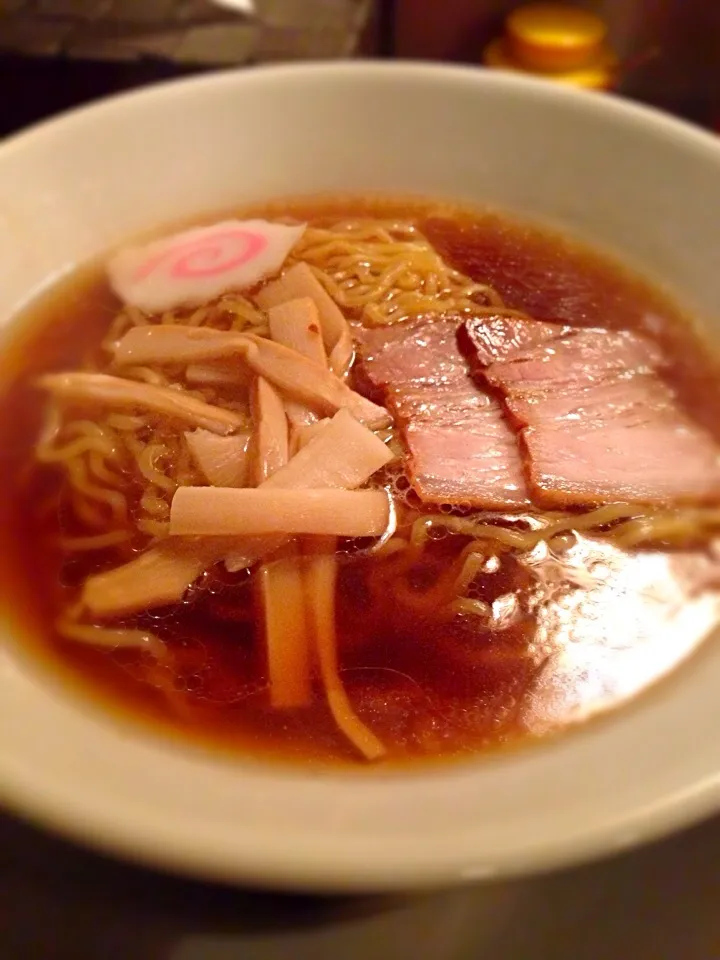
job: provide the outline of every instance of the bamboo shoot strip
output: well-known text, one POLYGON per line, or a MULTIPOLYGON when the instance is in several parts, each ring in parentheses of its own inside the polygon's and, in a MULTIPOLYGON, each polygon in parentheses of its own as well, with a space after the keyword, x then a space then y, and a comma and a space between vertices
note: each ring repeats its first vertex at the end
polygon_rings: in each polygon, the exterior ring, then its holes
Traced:
POLYGON ((389 521, 389 506, 386 494, 380 490, 304 489, 239 489, 183 486, 176 491, 171 507, 170 532, 172 536, 264 536, 275 533, 290 536, 304 534, 338 535, 351 538, 381 536, 389 521))
POLYGON ((262 563, 257 572, 257 597, 261 603, 266 645, 270 699, 272 707, 293 708, 309 705, 312 696, 310 660, 310 650, 302 560, 297 541, 290 541, 270 560, 262 563))
POLYGON ((93 614, 105 617, 120 616, 179 601, 193 582, 211 565, 221 559, 228 546, 227 541, 197 540, 182 538, 169 538, 147 550, 131 561, 113 569, 88 577, 83 587, 82 602, 93 614))
POLYGON ((305 403, 320 414, 335 413, 338 409, 346 408, 361 422, 374 429, 386 426, 392 421, 387 411, 354 391, 335 375, 295 351, 267 339, 250 335, 177 325, 136 327, 128 331, 114 348, 115 359, 118 366, 154 363, 177 363, 196 364, 215 359, 222 360, 241 355, 254 372, 270 381, 283 395, 305 403))
MULTIPOLYGON (((269 561, 263 562, 257 572, 256 595, 261 607, 265 636, 271 705, 280 708, 291 708, 308 705, 311 699, 311 687, 309 643, 304 584, 299 546, 296 541, 290 541, 269 561)), ((273 387, 264 378, 258 378, 252 392, 252 408, 254 428, 255 481, 260 484, 288 462, 288 424, 283 403, 273 387)))
POLYGON ((314 553, 306 571, 308 594, 312 599, 310 614, 310 623, 314 636, 321 674, 331 712, 340 730, 363 755, 367 760, 377 760, 385 754, 385 748, 375 735, 359 718, 352 706, 340 678, 337 651, 335 600, 337 573, 337 562, 333 553, 334 543, 332 539, 328 542, 316 541, 314 553))
POLYGON ((225 437, 221 437, 203 429, 199 429, 185 434, 186 443, 195 462, 211 485, 219 487, 243 487, 248 480, 249 440, 250 436, 247 431, 225 437))
MULTIPOLYGON (((270 309, 268 313, 269 330, 272 340, 295 351, 325 368, 327 364, 319 322, 317 309, 313 301, 307 297, 286 302, 270 309)), ((295 431, 318 422, 318 415, 305 404, 293 399, 285 399, 285 407, 289 421, 295 431)), ((291 442, 297 448, 294 435, 291 442)))
POLYGON ((255 484, 259 486, 276 471, 288 463, 288 424, 282 400, 272 386, 263 377, 258 377, 252 391, 252 412, 254 429, 252 441, 252 455, 254 455, 253 473, 255 484))
POLYGON ((244 425, 244 419, 236 413, 201 401, 178 389, 156 386, 99 373, 72 372, 42 375, 37 381, 39 386, 48 390, 60 397, 65 397, 72 400, 99 403, 115 408, 142 409, 179 420, 189 425, 205 429, 220 435, 229 434, 244 425))
MULTIPOLYGON (((392 455, 385 444, 370 431, 358 423, 346 410, 338 412, 333 419, 317 425, 311 439, 289 462, 264 483, 261 489, 302 489, 307 487, 353 489, 361 486, 382 466, 392 459, 392 455)), ((225 556, 225 565, 231 573, 245 568, 257 559, 253 550, 248 553, 244 541, 240 543, 225 556)), ((281 534, 268 546, 268 554, 281 546, 285 538, 281 534)))
POLYGON ((324 343, 328 355, 331 370, 338 376, 344 375, 350 367, 353 356, 353 342, 349 326, 340 309, 324 288, 311 269, 306 263, 297 263, 286 271, 281 277, 265 286, 257 295, 255 299, 261 309, 268 311, 272 308, 291 300, 302 297, 310 297, 317 307, 324 343))

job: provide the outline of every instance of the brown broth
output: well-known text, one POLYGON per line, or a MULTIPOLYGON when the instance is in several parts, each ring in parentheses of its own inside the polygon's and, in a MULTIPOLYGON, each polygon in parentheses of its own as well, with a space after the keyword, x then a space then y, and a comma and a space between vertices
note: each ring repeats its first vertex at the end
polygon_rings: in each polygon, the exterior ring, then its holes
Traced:
MULTIPOLYGON (((338 622, 343 678, 360 715, 389 746, 392 760, 465 755, 562 729, 631 698, 683 661, 720 619, 720 593, 698 588, 716 575, 713 561, 702 553, 623 552, 581 537, 574 549, 579 562, 603 572, 594 588, 579 591, 567 582, 538 593, 534 612, 503 632, 490 633, 460 618, 449 621, 412 603, 418 576, 431 583, 455 557, 466 541, 449 537, 432 545, 423 568, 400 574, 392 559, 351 561, 342 565, 338 594, 338 622)), ((80 366, 85 352, 94 350, 117 306, 98 268, 79 272, 36 302, 18 322, 0 354, 0 452, 4 481, 0 510, 0 570, 3 611, 17 626, 22 646, 110 706, 159 730, 204 744, 265 757, 326 762, 351 762, 355 755, 339 736, 319 694, 311 709, 287 712, 270 710, 266 699, 262 645, 257 641, 249 576, 214 576, 202 592, 192 591, 186 604, 124 621, 148 627, 166 640, 174 658, 172 667, 154 665, 136 653, 99 651, 60 639, 53 626, 58 610, 92 564, 112 562, 112 556, 65 560, 58 551, 58 512, 37 510, 59 487, 55 471, 33 465, 32 447, 40 429, 43 397, 30 381, 40 371, 80 366)), ((511 306, 525 309, 539 319, 560 319, 571 324, 640 329, 657 339, 673 359, 672 380, 685 404, 720 439, 720 394, 716 368, 678 310, 662 295, 614 263, 560 237, 492 215, 434 209, 424 204, 337 201, 290 204, 290 213, 314 220, 361 214, 401 216, 418 220, 443 255, 474 279, 494 285, 511 306)), ((476 586, 475 596, 490 603, 532 590, 525 570, 507 561, 497 573, 488 572, 476 586)), ((265 212, 289 212, 287 204, 265 212)))

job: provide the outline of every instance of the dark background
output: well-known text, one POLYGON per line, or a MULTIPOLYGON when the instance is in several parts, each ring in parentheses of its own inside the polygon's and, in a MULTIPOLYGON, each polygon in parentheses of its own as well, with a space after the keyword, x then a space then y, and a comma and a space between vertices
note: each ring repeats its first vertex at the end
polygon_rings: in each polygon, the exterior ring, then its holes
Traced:
MULTIPOLYGON (((407 57, 479 64, 484 45, 501 31, 504 16, 520 2, 513 0, 323 0, 255 0, 260 12, 267 15, 269 26, 261 28, 259 42, 242 63, 264 62, 286 58, 309 59, 339 55, 407 57), (312 21, 333 4, 354 8, 353 27, 347 26, 343 37, 312 21), (273 33, 273 22, 294 23, 283 31, 273 33)), ((608 21, 612 45, 624 63, 618 93, 660 107, 702 125, 720 130, 720 4, 714 0, 576 0, 576 5, 593 8, 608 21)), ((5 4, 0 0, 0 136, 57 112, 104 95, 212 67, 214 63, 185 65, 146 57, 129 63, 111 59, 91 61, 67 57, 45 58, 14 55, 8 44, 12 32, 3 29, 5 4)), ((43 0, 18 0, 27 4, 43 0)))

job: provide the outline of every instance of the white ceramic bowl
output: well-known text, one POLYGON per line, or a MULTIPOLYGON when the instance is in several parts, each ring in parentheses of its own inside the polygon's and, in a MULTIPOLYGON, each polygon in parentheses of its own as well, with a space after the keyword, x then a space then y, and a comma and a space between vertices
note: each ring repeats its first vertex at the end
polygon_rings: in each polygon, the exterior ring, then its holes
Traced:
MULTIPOLYGON (((0 147, 0 315, 4 321, 47 280, 124 237, 176 219, 252 200, 319 191, 382 191, 436 195, 487 203, 551 223, 613 249, 653 275, 661 275, 703 316, 720 320, 720 141, 656 113, 602 95, 585 95, 511 76, 426 65, 369 63, 276 68, 221 74, 157 87, 84 109, 23 134, 0 147)), ((712 813, 720 806, 720 645, 712 642, 670 681, 610 718, 543 747, 462 766, 367 778, 347 773, 309 775, 241 761, 232 763, 154 739, 72 696, 8 648, 0 653, 0 794, 10 808, 85 842, 144 862, 210 878, 319 890, 374 890, 420 886, 532 871, 620 849, 712 813)))

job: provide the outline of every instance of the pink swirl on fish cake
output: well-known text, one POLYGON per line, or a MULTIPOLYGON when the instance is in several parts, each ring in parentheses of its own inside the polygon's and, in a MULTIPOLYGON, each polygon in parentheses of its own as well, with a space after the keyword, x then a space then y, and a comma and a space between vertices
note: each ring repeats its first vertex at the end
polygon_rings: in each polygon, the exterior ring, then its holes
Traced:
POLYGON ((145 280, 158 272, 170 278, 181 280, 189 280, 219 276, 251 262, 267 247, 268 239, 261 234, 244 229, 231 229, 204 236, 173 245, 149 258, 136 269, 133 276, 134 281, 145 280))

